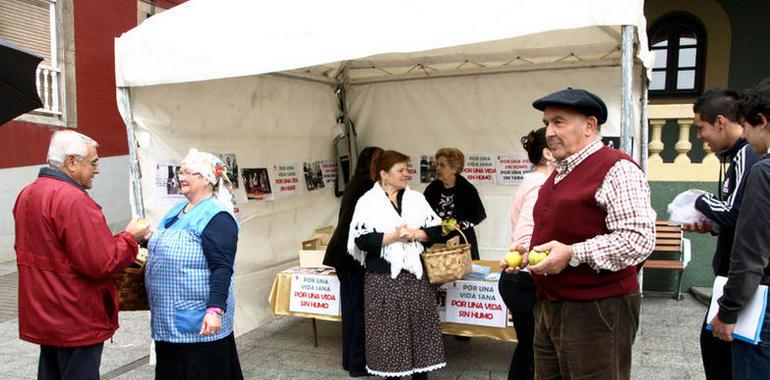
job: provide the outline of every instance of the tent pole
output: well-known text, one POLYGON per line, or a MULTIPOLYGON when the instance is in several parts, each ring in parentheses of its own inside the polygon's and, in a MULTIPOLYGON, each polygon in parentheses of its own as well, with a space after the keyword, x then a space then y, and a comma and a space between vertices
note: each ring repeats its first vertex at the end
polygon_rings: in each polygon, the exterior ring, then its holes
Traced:
POLYGON ((131 107, 129 87, 119 87, 117 95, 118 99, 118 105, 126 127, 129 150, 129 183, 131 188, 130 195, 130 204, 133 217, 145 218, 145 211, 143 201, 143 195, 141 185, 141 174, 138 161, 137 146, 135 136, 133 115, 131 107))
POLYGON ((632 135, 633 103, 632 81, 633 75, 633 54, 635 26, 631 25, 622 25, 622 32, 621 55, 621 77, 622 82, 621 91, 621 131, 620 146, 623 151, 633 157, 632 135))
POLYGON ((643 171, 647 174, 648 164, 648 158, 649 152, 648 148, 649 130, 649 124, 647 108, 649 100, 648 95, 648 80, 646 75, 646 71, 643 67, 641 76, 642 86, 641 116, 640 151, 641 157, 640 164, 643 171))

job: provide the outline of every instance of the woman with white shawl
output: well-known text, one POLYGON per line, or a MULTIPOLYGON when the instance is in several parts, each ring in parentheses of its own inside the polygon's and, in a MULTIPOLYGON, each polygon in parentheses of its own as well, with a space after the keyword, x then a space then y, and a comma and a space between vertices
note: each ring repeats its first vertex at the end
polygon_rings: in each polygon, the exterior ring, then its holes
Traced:
POLYGON ((389 150, 375 155, 372 161, 371 175, 375 185, 358 200, 352 219, 348 241, 348 252, 366 268, 364 284, 367 371, 373 375, 391 378, 412 375, 412 379, 427 379, 427 372, 444 367, 446 363, 435 295, 424 272, 420 255, 424 250, 423 243, 430 243, 439 239, 441 234, 441 220, 434 212, 421 193, 408 188, 409 176, 407 168, 409 157, 401 153, 389 150))

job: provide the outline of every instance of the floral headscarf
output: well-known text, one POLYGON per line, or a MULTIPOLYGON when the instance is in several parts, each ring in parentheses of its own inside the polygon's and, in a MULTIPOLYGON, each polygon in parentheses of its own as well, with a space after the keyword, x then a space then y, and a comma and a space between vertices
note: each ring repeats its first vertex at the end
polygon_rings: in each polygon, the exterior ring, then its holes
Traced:
POLYGON ((226 165, 217 157, 210 153, 199 151, 193 148, 189 150, 187 155, 182 162, 182 164, 189 167, 193 172, 197 172, 210 183, 214 186, 214 196, 232 211, 232 195, 230 191, 232 184, 228 176, 226 165))

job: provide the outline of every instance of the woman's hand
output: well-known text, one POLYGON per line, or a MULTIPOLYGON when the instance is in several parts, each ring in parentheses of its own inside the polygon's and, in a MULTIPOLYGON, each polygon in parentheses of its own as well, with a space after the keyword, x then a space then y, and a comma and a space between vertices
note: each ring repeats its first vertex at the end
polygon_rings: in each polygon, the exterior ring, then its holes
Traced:
POLYGON ((207 311, 204 317, 201 327, 200 335, 204 336, 208 336, 217 333, 221 328, 221 316, 207 311))

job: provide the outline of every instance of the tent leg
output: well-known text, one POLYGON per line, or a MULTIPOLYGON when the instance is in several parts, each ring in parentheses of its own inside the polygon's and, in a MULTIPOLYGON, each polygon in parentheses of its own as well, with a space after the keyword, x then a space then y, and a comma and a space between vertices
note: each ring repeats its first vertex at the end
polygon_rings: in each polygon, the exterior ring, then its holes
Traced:
POLYGON ((633 103, 632 81, 633 75, 633 59, 635 26, 631 25, 622 25, 622 32, 621 55, 621 74, 622 78, 621 95, 621 138, 620 145, 622 150, 634 158, 632 140, 632 124, 634 108, 633 103))
POLYGON ((318 340, 317 323, 315 318, 312 318, 312 323, 314 342, 314 347, 317 348, 318 346, 318 340))

